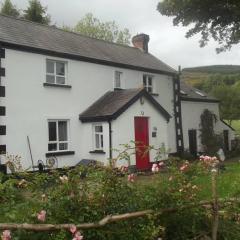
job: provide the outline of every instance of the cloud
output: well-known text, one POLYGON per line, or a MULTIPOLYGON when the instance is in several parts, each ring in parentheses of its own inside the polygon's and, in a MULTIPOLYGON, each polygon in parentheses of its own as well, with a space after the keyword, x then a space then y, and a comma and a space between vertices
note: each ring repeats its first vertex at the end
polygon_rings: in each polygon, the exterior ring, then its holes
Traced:
MULTIPOLYGON (((59 26, 66 25, 72 26, 88 12, 92 12, 95 16, 103 21, 110 21, 114 20, 121 28, 128 28, 133 35, 144 32, 150 35, 150 43, 149 48, 152 53, 159 58, 175 68, 179 65, 183 67, 187 67, 204 65, 223 64, 239 64, 240 54, 240 50, 239 46, 233 47, 231 51, 226 53, 216 54, 215 49, 218 45, 214 42, 210 42, 205 48, 200 48, 198 42, 199 38, 195 37, 187 40, 185 37, 186 28, 182 27, 174 27, 172 24, 172 19, 161 15, 156 9, 159 0, 149 0, 145 1, 133 0, 120 0, 122 1, 111 0, 40 0, 44 6, 48 6, 48 11, 52 18, 53 23, 55 23, 59 26)), ((12 0, 12 2, 22 9, 26 8, 28 0, 12 0)))

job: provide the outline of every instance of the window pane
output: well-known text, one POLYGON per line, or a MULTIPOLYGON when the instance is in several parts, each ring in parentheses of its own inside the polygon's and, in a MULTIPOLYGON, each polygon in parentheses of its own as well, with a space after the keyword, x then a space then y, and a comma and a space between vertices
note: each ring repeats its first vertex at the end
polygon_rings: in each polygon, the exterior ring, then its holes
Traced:
POLYGON ((48 123, 49 133, 49 141, 56 141, 57 140, 56 129, 56 122, 50 122, 48 123))
POLYGON ((52 143, 54 144, 48 144, 48 151, 57 151, 57 143, 52 143))
POLYGON ((103 130, 102 126, 95 126, 95 132, 103 132, 103 130))
POLYGON ((67 150, 68 148, 68 143, 59 143, 59 150, 67 150))
POLYGON ((100 147, 100 143, 99 139, 100 141, 99 136, 98 134, 95 134, 95 143, 96 147, 95 145, 96 149, 99 149, 100 147))
POLYGON ((59 84, 65 84, 65 77, 56 77, 56 83, 59 84))
POLYGON ((47 63, 47 73, 51 73, 54 74, 54 62, 49 60, 48 59, 46 65, 47 63))
POLYGON ((148 90, 146 90, 150 93, 152 93, 152 87, 148 87, 148 90))
POLYGON ((67 122, 65 121, 60 121, 59 120, 58 125, 59 141, 66 141, 68 140, 67 131, 67 122))
POLYGON ((121 75, 122 73, 118 71, 115 71, 115 88, 121 88, 121 75))
POLYGON ((148 77, 148 85, 151 86, 152 86, 152 77, 148 77))
POLYGON ((60 62, 56 62, 56 75, 66 76, 65 75, 65 63, 60 62))
POLYGON ((101 148, 103 148, 103 135, 101 135, 101 148))
POLYGON ((143 85, 146 86, 146 75, 143 75, 143 85))
POLYGON ((51 75, 46 75, 46 82, 49 83, 55 83, 55 76, 51 75))
POLYGON ((120 79, 115 79, 115 88, 121 88, 121 83, 120 79))

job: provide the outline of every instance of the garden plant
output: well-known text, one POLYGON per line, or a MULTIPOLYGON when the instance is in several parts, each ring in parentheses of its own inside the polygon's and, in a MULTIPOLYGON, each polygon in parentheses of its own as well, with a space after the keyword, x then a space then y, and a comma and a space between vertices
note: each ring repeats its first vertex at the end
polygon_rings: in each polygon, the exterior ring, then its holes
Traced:
MULTIPOLYGON (((97 166, 79 166, 72 169, 51 170, 46 173, 40 173, 16 172, 11 175, 0 175, 0 227, 2 240, 24 240, 28 239, 35 240, 65 240, 69 239, 78 240, 82 239, 117 240, 129 239, 134 240, 153 240, 161 239, 172 240, 203 239, 238 240, 240 233, 240 204, 238 198, 240 193, 237 187, 223 199, 218 198, 217 193, 222 177, 226 173, 219 173, 217 169, 217 158, 204 157, 194 163, 174 158, 152 164, 152 173, 149 177, 137 173, 129 172, 128 166, 122 166, 118 168, 97 166), (205 193, 206 184, 214 185, 205 193), (203 179, 207 183, 202 186, 203 179)), ((240 180, 235 180, 235 186, 239 186, 240 180)))

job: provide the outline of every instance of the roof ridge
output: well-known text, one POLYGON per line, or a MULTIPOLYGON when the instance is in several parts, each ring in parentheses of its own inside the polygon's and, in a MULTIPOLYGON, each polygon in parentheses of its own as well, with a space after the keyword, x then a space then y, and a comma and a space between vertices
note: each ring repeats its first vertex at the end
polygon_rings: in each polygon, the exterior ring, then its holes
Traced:
POLYGON ((133 46, 127 45, 122 44, 108 41, 101 39, 91 37, 84 35, 83 34, 71 31, 67 31, 62 29, 61 28, 54 25, 51 25, 43 24, 28 20, 23 18, 10 16, 5 14, 0 13, 0 16, 6 17, 14 20, 19 21, 25 22, 30 24, 39 26, 49 28, 47 29, 51 29, 58 30, 67 34, 72 34, 86 38, 93 40, 99 41, 110 44, 119 46, 128 48, 135 49, 139 51, 142 51, 137 48, 133 46))

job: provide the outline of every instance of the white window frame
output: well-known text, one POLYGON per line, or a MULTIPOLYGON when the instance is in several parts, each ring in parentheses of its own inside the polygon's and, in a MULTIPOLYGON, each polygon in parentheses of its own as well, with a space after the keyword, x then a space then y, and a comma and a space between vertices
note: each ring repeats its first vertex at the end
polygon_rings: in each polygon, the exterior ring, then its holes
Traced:
POLYGON ((149 94, 153 94, 155 93, 154 90, 155 92, 154 80, 154 76, 149 74, 143 74, 142 79, 143 86, 147 92, 151 93, 149 94), (150 86, 149 81, 150 79, 148 78, 151 78, 152 83, 150 86), (144 77, 146 77, 146 84, 144 84, 144 77), (151 91, 149 91, 149 88, 151 88, 151 91))
POLYGON ((69 151, 70 147, 70 136, 69 131, 70 133, 69 128, 70 130, 69 125, 70 125, 69 123, 69 119, 49 119, 47 123, 48 133, 48 143, 47 148, 49 144, 57 144, 57 150, 52 150, 52 151, 48 149, 48 152, 62 152, 69 151), (65 141, 59 141, 59 122, 66 122, 67 124, 67 140, 65 141), (56 122, 56 141, 49 141, 49 123, 52 122, 56 122), (67 143, 67 149, 61 150, 59 149, 59 145, 62 143, 67 143))
POLYGON ((117 70, 115 71, 114 72, 114 81, 113 86, 114 84, 114 89, 123 89, 124 88, 123 85, 123 72, 117 70), (119 78, 120 82, 120 87, 118 87, 117 88, 116 83, 117 78, 116 80, 117 74, 119 74, 120 80, 119 78))
POLYGON ((103 124, 101 123, 95 123, 97 124, 93 124, 93 149, 97 151, 103 151, 104 147, 104 133, 103 124), (98 148, 96 145, 96 135, 98 135, 100 145, 103 145, 98 148), (95 131, 95 127, 96 127, 98 126, 102 127, 102 132, 97 132, 95 131))
POLYGON ((198 90, 194 90, 196 91, 194 92, 202 97, 206 97, 206 95, 198 90))
POLYGON ((46 59, 46 77, 45 82, 50 84, 61 85, 67 85, 67 62, 65 61, 53 59, 46 59), (64 71, 65 75, 58 75, 56 74, 57 70, 57 63, 61 63, 64 64, 64 71), (47 70, 47 65, 48 61, 53 62, 54 64, 54 73, 48 73, 47 70), (51 83, 47 81, 47 76, 53 76, 54 78, 54 83, 51 83), (57 77, 60 77, 65 79, 64 84, 58 83, 57 82, 57 77))

